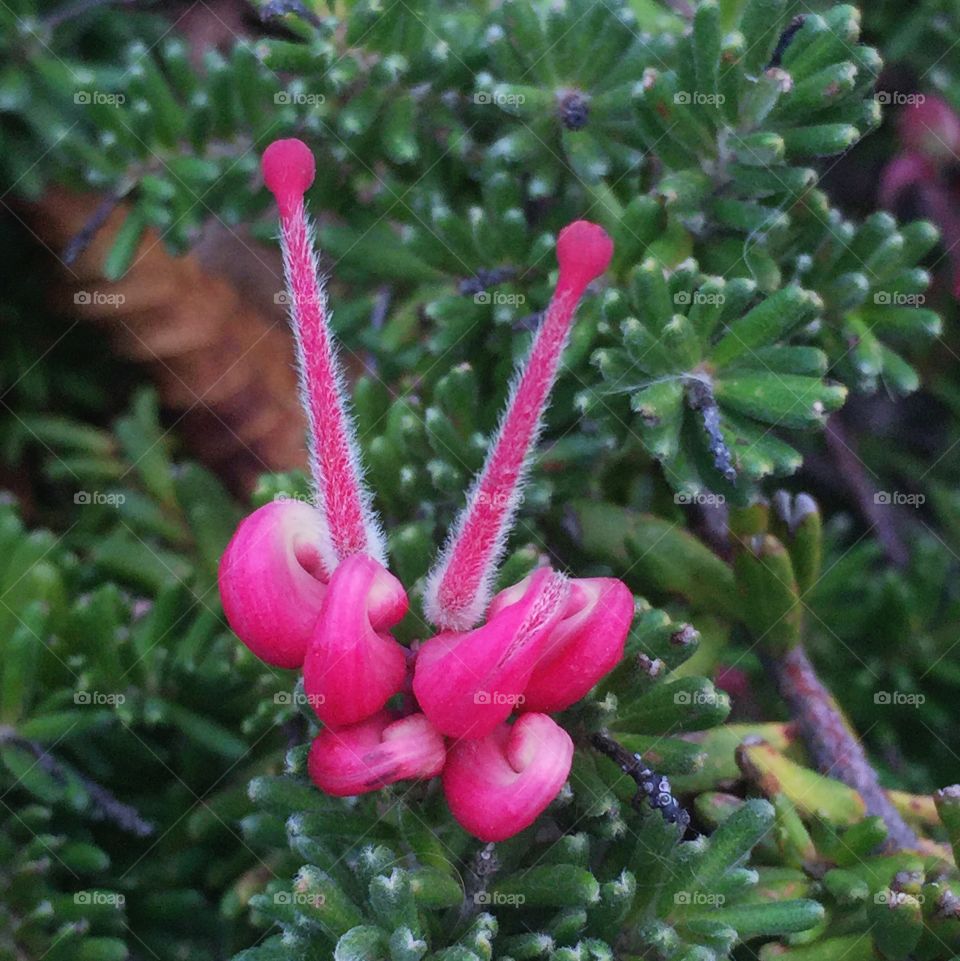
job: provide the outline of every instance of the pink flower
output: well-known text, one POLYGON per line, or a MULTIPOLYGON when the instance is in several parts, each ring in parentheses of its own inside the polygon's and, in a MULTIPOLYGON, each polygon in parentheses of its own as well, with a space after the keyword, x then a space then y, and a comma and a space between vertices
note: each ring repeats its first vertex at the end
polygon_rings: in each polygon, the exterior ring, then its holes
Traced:
POLYGON ((529 578, 525 589, 480 627, 463 633, 443 632, 424 643, 417 655, 413 685, 414 693, 421 708, 437 729, 451 737, 481 738, 493 731, 519 704, 544 644, 563 612, 569 590, 567 580, 548 569, 540 569, 529 578))
POLYGON ((451 812, 464 829, 483 841, 500 841, 510 837, 532 824, 558 794, 569 774, 573 753, 573 744, 568 734, 545 714, 530 713, 522 715, 512 726, 504 723, 482 739, 459 741, 450 748, 442 776, 445 793, 451 812))
POLYGON ((230 626, 250 650, 266 663, 283 668, 298 668, 302 666, 309 641, 319 616, 326 591, 327 574, 317 546, 323 526, 322 516, 307 504, 291 501, 267 503, 243 521, 231 540, 220 562, 218 576, 223 607, 230 626))
POLYGON ((344 728, 323 730, 312 743, 308 759, 308 771, 313 782, 326 793, 335 796, 353 796, 376 790, 398 781, 436 776, 444 766, 446 752, 443 738, 422 714, 415 714, 396 720, 388 711, 381 711, 363 722, 344 728))
POLYGON ((522 488, 579 301, 590 283, 608 267, 613 245, 602 228, 582 220, 571 224, 558 235, 558 284, 526 359, 515 374, 506 409, 487 458, 439 560, 427 577, 424 610, 440 632, 422 645, 416 657, 411 685, 422 712, 397 720, 384 706, 408 685, 411 659, 389 632, 407 613, 407 594, 386 566, 386 542, 365 483, 304 199, 316 172, 310 150, 299 140, 281 140, 268 147, 262 162, 264 181, 276 198, 302 397, 308 420, 310 459, 316 507, 294 502, 268 504, 242 523, 220 562, 220 588, 229 623, 253 652, 275 666, 303 667, 305 692, 325 727, 310 747, 310 777, 326 793, 342 796, 365 793, 402 779, 442 776, 452 812, 464 827, 483 840, 502 840, 529 826, 559 792, 569 772, 574 748, 569 736, 543 712, 561 710, 580 698, 620 660, 632 613, 632 596, 623 583, 610 579, 572 580, 545 567, 489 602, 495 576, 521 497, 522 488), (515 708, 525 711, 512 726, 504 722, 515 708), (447 755, 443 734, 459 739, 447 755))
POLYGON ((383 708, 387 700, 402 689, 406 675, 406 651, 387 631, 405 616, 408 604, 406 592, 398 580, 376 561, 364 555, 355 554, 340 562, 329 582, 323 605, 304 664, 304 686, 308 698, 319 718, 329 725, 342 726, 365 720, 383 708))
MULTIPOLYGON (((570 583, 570 592, 559 620, 550 632, 523 693, 522 710, 549 713, 563 710, 580 700, 621 661, 634 610, 633 595, 623 582, 612 578, 573 579, 570 583)), ((491 603, 489 617, 494 620, 501 609, 512 603, 527 589, 528 579, 501 593, 491 603)))

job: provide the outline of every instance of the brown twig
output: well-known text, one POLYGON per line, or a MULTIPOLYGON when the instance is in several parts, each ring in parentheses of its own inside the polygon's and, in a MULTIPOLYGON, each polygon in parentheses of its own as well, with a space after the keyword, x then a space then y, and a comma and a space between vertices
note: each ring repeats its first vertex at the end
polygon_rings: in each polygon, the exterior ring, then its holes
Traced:
POLYGON ((80 229, 69 241, 63 250, 62 257, 63 264, 68 267, 74 264, 78 257, 85 252, 90 245, 98 231, 103 227, 121 201, 121 196, 111 193, 106 195, 80 229))
POLYGON ((841 781, 857 791, 865 802, 867 814, 881 817, 888 828, 888 847, 895 849, 915 848, 919 842, 917 837, 887 796, 858 738, 846 721, 836 701, 820 680, 803 646, 798 645, 784 655, 764 654, 763 659, 792 715, 814 763, 821 772, 841 781))
POLYGON ((855 440, 850 436, 840 415, 835 414, 828 421, 825 432, 826 443, 843 481, 856 501, 861 513, 874 528, 877 538, 890 562, 899 567, 905 566, 909 560, 909 553, 897 529, 891 507, 877 498, 878 491, 867 475, 866 468, 857 453, 855 440))
POLYGON ((170 256, 155 231, 147 232, 127 273, 116 282, 105 279, 102 265, 127 212, 122 202, 108 210, 100 227, 90 233, 90 225, 100 220, 108 205, 99 197, 50 188, 38 202, 26 208, 33 232, 54 251, 89 235, 85 249, 76 256, 60 294, 74 316, 96 323, 108 331, 118 354, 144 364, 157 385, 164 407, 200 458, 240 494, 251 491, 262 472, 305 467, 305 427, 298 402, 293 350, 281 307, 274 300, 274 293, 283 290, 282 269, 271 251, 210 224, 211 243, 204 237, 186 257, 170 256), (77 291, 88 295, 78 301, 77 291))
MULTIPOLYGON (((155 831, 154 826, 143 818, 135 808, 120 801, 108 790, 77 771, 71 769, 70 774, 81 783, 93 803, 88 814, 94 820, 109 822, 125 832, 141 837, 149 836, 155 831)), ((30 753, 37 760, 37 766, 61 784, 67 784, 69 779, 66 768, 41 745, 22 737, 11 729, 0 729, 0 743, 12 744, 30 753)))

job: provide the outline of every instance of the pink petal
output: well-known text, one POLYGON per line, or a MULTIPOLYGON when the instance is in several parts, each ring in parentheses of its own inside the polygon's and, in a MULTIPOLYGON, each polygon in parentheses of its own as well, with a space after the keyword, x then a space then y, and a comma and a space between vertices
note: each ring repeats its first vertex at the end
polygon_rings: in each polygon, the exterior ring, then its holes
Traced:
MULTIPOLYGON (((523 693, 522 710, 549 713, 564 710, 584 697, 622 658, 634 611, 633 595, 622 581, 612 578, 595 578, 571 580, 571 591, 563 616, 552 630, 523 693)), ((491 617, 498 604, 495 598, 491 608, 491 617)))
POLYGON ((501 841, 514 835, 532 824, 558 794, 567 778, 572 764, 573 744, 568 734, 545 714, 523 714, 512 726, 503 723, 481 740, 461 740, 450 748, 442 776, 445 793, 451 812, 464 829, 483 841, 501 841))
POLYGON ((440 773, 446 758, 444 739, 421 713, 395 720, 388 711, 381 711, 363 722, 344 728, 323 730, 313 742, 308 759, 309 776, 322 791, 335 796, 351 796, 369 792, 402 780, 432 777, 440 773))
POLYGON ((293 501, 278 501, 264 505, 242 521, 222 556, 218 571, 220 593, 227 620, 236 634, 255 655, 267 663, 280 668, 299 668, 303 663, 309 641, 320 614, 326 590, 326 577, 318 547, 324 536, 323 518, 315 509, 304 503, 293 501))
POLYGON ((942 164, 952 164, 960 150, 960 115, 942 98, 930 95, 919 95, 916 102, 904 106, 897 119, 899 135, 902 142, 909 150, 916 150, 942 164))
POLYGON ((417 654, 413 684, 414 693, 422 709, 437 729, 451 737, 481 738, 488 734, 519 705, 542 646, 562 614, 568 591, 567 580, 546 568, 532 575, 524 591, 481 627, 464 633, 444 632, 425 642, 417 654))
POLYGON ((399 581, 374 559, 366 555, 354 554, 340 563, 330 580, 321 613, 316 625, 304 665, 305 691, 318 716, 328 725, 343 726, 362 721, 379 711, 391 697, 402 689, 406 673, 407 652, 386 631, 400 621, 406 613, 408 604, 406 593, 399 581))

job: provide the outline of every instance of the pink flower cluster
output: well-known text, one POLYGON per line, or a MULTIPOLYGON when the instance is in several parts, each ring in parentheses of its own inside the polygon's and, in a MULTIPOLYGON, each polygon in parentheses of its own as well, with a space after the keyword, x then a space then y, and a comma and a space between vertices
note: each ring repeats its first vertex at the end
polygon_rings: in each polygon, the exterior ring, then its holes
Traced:
POLYGON ((567 226, 557 240, 559 272, 556 290, 528 355, 515 378, 504 415, 486 461, 424 589, 424 611, 436 631, 411 651, 389 633, 409 612, 405 587, 386 568, 386 546, 364 481, 303 198, 314 177, 313 155, 299 140, 272 143, 263 156, 264 181, 277 200, 304 404, 310 428, 315 504, 276 500, 243 520, 221 560, 219 581, 224 608, 231 627, 254 654, 273 666, 303 670, 305 692, 323 727, 309 751, 310 778, 326 793, 339 796, 359 795, 399 781, 440 776, 451 813, 466 830, 484 841, 504 840, 530 825, 557 795, 569 774, 574 748, 569 735, 549 715, 577 702, 620 661, 633 613, 633 596, 621 581, 609 578, 570 579, 546 566, 491 598, 493 582, 577 305, 588 284, 607 268, 613 249, 602 228, 582 220, 567 226), (395 698, 404 708, 392 711, 386 705, 395 698))

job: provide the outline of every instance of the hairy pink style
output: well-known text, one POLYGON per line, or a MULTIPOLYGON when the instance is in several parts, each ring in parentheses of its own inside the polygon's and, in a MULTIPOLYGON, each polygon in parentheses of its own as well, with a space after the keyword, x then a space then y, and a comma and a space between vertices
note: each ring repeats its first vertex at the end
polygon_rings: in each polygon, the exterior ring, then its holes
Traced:
POLYGON ((312 153, 300 140, 279 140, 269 146, 261 159, 264 181, 277 200, 281 227, 281 243, 297 352, 302 398, 311 431, 310 459, 319 507, 325 518, 330 540, 324 546, 330 571, 340 560, 353 554, 366 553, 384 564, 386 557, 383 535, 372 510, 371 497, 364 484, 353 424, 347 409, 342 373, 331 338, 324 285, 319 279, 311 228, 302 197, 313 181, 315 169, 312 153))
POLYGON ((556 289, 528 356, 515 375, 506 410, 482 472, 467 497, 467 503, 455 525, 438 563, 429 575, 425 595, 425 611, 429 620, 442 629, 466 630, 481 618, 491 595, 493 579, 514 519, 530 456, 540 434, 543 417, 579 300, 590 282, 606 270, 612 255, 612 242, 603 229, 587 221, 575 221, 560 232, 557 245, 559 272, 556 289))

